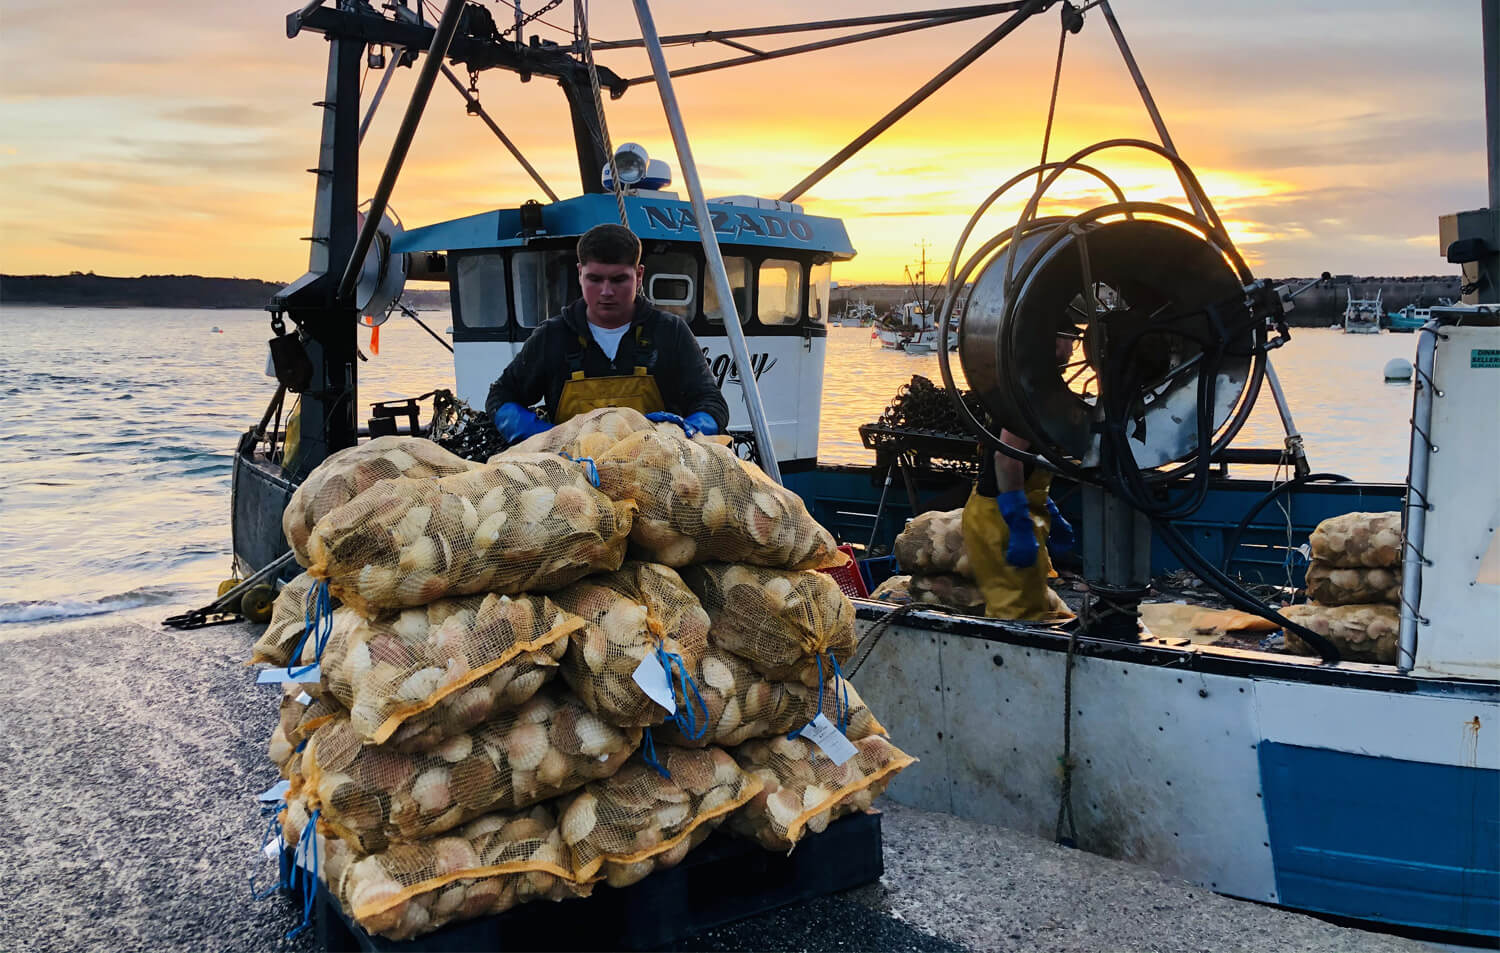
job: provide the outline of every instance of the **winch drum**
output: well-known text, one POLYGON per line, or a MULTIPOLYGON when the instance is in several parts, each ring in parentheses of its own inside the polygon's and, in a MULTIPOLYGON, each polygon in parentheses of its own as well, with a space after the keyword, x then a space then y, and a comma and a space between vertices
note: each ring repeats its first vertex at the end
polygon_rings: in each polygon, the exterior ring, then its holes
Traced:
POLYGON ((959 331, 959 353, 966 378, 999 424, 1031 440, 1033 449, 1065 471, 1098 467, 1101 451, 1099 385, 1107 387, 1111 356, 1130 350, 1119 385, 1133 388, 1127 438, 1135 467, 1146 472, 1194 457, 1197 451, 1198 364, 1205 343, 1225 341, 1213 391, 1211 451, 1223 447, 1239 431, 1263 369, 1263 327, 1248 318, 1243 283, 1221 249, 1201 235, 1165 221, 1125 219, 1028 230, 1016 246, 1007 245, 989 260, 976 280, 959 331), (1054 348, 1057 333, 1079 336, 1069 368, 1059 369, 1054 348), (1011 274, 1012 298, 1006 287, 1007 260, 1013 253, 1021 257, 1011 274), (1097 382, 1090 394, 1078 385, 1092 378, 1097 382), (1087 301, 1097 298, 1099 311, 1090 316, 1087 301))

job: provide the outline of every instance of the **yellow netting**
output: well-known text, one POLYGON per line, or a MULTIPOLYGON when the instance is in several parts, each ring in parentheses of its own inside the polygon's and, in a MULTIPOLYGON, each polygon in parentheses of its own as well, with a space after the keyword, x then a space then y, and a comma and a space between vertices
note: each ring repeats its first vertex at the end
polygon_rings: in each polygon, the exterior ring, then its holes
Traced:
POLYGON ((832 820, 868 808, 896 775, 915 760, 878 735, 855 741, 856 754, 842 765, 837 765, 810 742, 800 738, 789 740, 783 737, 746 742, 730 751, 738 763, 762 784, 760 793, 729 818, 730 831, 754 840, 769 850, 789 851, 806 832, 821 833, 832 820))
POLYGON ((853 685, 825 670, 825 679, 821 690, 795 682, 772 682, 756 672, 741 657, 712 646, 704 655, 694 676, 708 714, 706 731, 696 739, 687 738, 675 724, 668 724, 654 736, 665 744, 684 747, 733 746, 754 738, 784 735, 807 725, 819 711, 819 700, 830 722, 837 722, 847 698, 847 735, 851 740, 886 732, 864 704, 853 685))
POLYGON ((516 711, 504 713, 476 729, 449 739, 428 753, 404 754, 363 742, 346 719, 337 719, 318 730, 304 751, 303 766, 314 807, 319 807, 330 830, 368 852, 382 849, 392 840, 416 840, 438 834, 485 813, 526 807, 616 772, 640 741, 640 730, 610 727, 567 694, 547 687, 516 711))
POLYGON ((699 598, 710 619, 709 642, 747 660, 755 670, 771 680, 798 680, 813 686, 819 684, 819 656, 824 670, 831 676, 830 653, 842 664, 848 661, 855 647, 854 608, 830 574, 811 571, 785 571, 753 566, 714 563, 684 568, 682 576, 699 598))
POLYGON ((893 549, 898 564, 907 573, 929 575, 937 573, 951 573, 963 576, 971 576, 962 530, 962 508, 949 511, 930 511, 914 517, 896 538, 893 549))
POLYGON ((679 425, 669 423, 657 424, 649 420, 641 413, 631 408, 611 407, 598 409, 574 417, 526 440, 491 458, 492 463, 501 461, 511 452, 565 453, 573 458, 586 457, 596 459, 634 433, 668 427, 682 434, 679 425))
MULTIPOLYGON (((1332 606, 1308 604, 1291 606, 1280 611, 1284 617, 1322 635, 1335 645, 1344 660, 1395 664, 1399 639, 1400 612, 1397 607, 1383 604, 1332 606)), ((1287 650, 1298 654, 1315 655, 1316 651, 1289 631, 1286 635, 1287 650)))
POLYGON ((638 754, 609 779, 591 783, 559 803, 561 835, 570 855, 575 878, 591 879, 603 869, 611 882, 619 887, 639 880, 658 865, 668 866, 681 860, 691 846, 683 847, 696 829, 719 820, 755 795, 760 784, 743 771, 727 753, 717 748, 693 750, 657 745, 655 755, 671 776, 665 779, 638 754))
POLYGON ((1332 566, 1350 568, 1395 567, 1401 562, 1401 514, 1397 512, 1369 512, 1365 513, 1349 513, 1322 521, 1311 534, 1310 545, 1312 556, 1332 566))
POLYGON ((636 726, 660 725, 668 713, 648 697, 632 677, 637 667, 660 647, 664 652, 680 656, 686 673, 691 674, 708 646, 709 619, 699 602, 675 570, 663 565, 631 561, 616 572, 587 578, 553 594, 552 598, 564 609, 584 619, 585 626, 572 636, 570 648, 562 661, 562 675, 584 705, 614 725, 636 726))
POLYGON ((493 465, 436 480, 399 479, 382 481, 319 521, 310 539, 311 575, 329 581, 331 593, 369 618, 379 609, 424 605, 443 597, 485 592, 512 594, 553 590, 593 572, 617 569, 623 559, 634 504, 612 502, 591 485, 584 466, 556 455, 517 454, 493 465))
POLYGON ((592 885, 574 882, 551 805, 538 805, 526 811, 488 814, 469 823, 451 835, 417 843, 394 844, 380 852, 335 863, 329 881, 343 908, 365 931, 402 941, 426 933, 451 922, 499 913, 525 902, 588 896, 592 885))
POLYGON ((912 575, 907 583, 911 602, 949 607, 966 613, 983 615, 985 611, 985 601, 983 593, 974 580, 951 574, 935 574, 931 575, 912 575))
POLYGON ((252 663, 267 663, 277 666, 285 666, 291 663, 291 654, 301 636, 305 623, 309 594, 317 581, 304 571, 285 585, 273 603, 271 619, 265 631, 252 649, 252 663))
POLYGON ((1400 567, 1356 568, 1343 568, 1334 566, 1319 559, 1312 559, 1306 573, 1306 590, 1309 599, 1324 606, 1375 603, 1400 604, 1402 576, 1400 567))
POLYGON ((371 487, 379 480, 405 477, 416 478, 442 477, 471 470, 481 465, 457 456, 426 439, 406 436, 383 436, 362 444, 335 452, 314 469, 292 495, 282 517, 283 532, 299 563, 306 568, 311 565, 308 544, 314 526, 325 515, 371 487))
POLYGON ((726 447, 662 430, 633 433, 597 459, 601 489, 615 500, 635 500, 640 508, 631 531, 632 546, 650 560, 676 567, 707 561, 739 562, 790 569, 817 569, 843 565, 848 559, 837 550, 833 537, 813 520, 799 496, 771 481, 755 466, 740 460, 726 447))
POLYGON ((501 596, 493 594, 440 600, 423 607, 383 613, 371 621, 346 608, 333 613, 332 633, 322 656, 321 672, 328 689, 349 711, 354 729, 363 739, 408 751, 425 750, 490 718, 494 713, 522 705, 553 676, 570 634, 583 626, 582 619, 565 612, 544 596, 501 596))

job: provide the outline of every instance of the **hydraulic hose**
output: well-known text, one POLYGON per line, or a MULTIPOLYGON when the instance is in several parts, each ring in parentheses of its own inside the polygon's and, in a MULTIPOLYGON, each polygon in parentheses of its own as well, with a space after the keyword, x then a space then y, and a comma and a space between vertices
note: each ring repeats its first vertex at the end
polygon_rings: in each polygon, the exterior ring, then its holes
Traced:
POLYGON ((1153 526, 1162 539, 1183 564, 1215 588, 1235 607, 1280 625, 1285 632, 1293 633, 1313 647, 1325 663, 1335 663, 1341 660, 1337 647, 1321 635, 1306 627, 1287 619, 1274 609, 1258 600, 1235 581, 1205 559, 1177 528, 1167 521, 1152 519, 1153 526))
POLYGON ((1302 485, 1317 482, 1346 483, 1351 479, 1343 474, 1329 473, 1309 473, 1277 485, 1259 499, 1255 505, 1251 507, 1226 539, 1223 560, 1219 568, 1227 574, 1242 535, 1262 510, 1279 496, 1302 485))

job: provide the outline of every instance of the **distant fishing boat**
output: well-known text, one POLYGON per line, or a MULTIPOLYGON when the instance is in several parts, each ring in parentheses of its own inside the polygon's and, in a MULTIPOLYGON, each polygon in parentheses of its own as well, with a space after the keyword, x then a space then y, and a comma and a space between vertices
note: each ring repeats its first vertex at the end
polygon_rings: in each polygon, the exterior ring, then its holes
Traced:
POLYGON ((1379 334, 1382 314, 1381 305, 1382 290, 1378 290, 1374 298, 1354 298, 1351 290, 1346 288, 1346 309, 1344 314, 1343 329, 1346 333, 1379 334))

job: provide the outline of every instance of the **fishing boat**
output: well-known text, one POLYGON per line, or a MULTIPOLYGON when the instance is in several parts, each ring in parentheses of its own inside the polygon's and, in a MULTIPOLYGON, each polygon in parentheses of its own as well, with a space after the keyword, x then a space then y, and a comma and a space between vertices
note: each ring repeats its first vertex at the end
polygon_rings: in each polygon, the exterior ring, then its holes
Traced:
POLYGON ((1384 291, 1379 289, 1373 298, 1355 298, 1351 289, 1346 289, 1346 309, 1343 316, 1343 329, 1346 333, 1369 334, 1379 333, 1381 329, 1381 317, 1383 313, 1381 306, 1381 297, 1384 291))
POLYGON ((843 311, 838 314, 831 322, 834 326, 851 327, 865 327, 874 323, 876 316, 876 308, 862 300, 848 303, 843 311))
MULTIPOLYGON (((1426 305, 1420 306, 1414 302, 1397 311, 1386 313, 1387 329, 1393 332, 1407 333, 1416 331, 1425 326, 1432 317, 1432 305, 1426 305)), ((1451 306, 1454 302, 1444 297, 1438 303, 1442 306, 1451 306)))
MULTIPOLYGON (((973 285, 957 324, 957 356, 977 397, 1016 416, 1043 451, 1032 462, 1060 472, 1053 494, 1079 529, 1091 606, 1077 626, 1021 623, 869 601, 867 579, 852 579, 862 639, 851 673, 871 707, 921 762, 891 785, 892 798, 1059 839, 1239 897, 1332 915, 1495 938, 1500 935, 1500 665, 1493 650, 1500 575, 1494 482, 1472 477, 1497 471, 1500 323, 1492 304, 1456 313, 1435 308, 1420 336, 1409 483, 1361 483, 1313 471, 1272 365, 1272 348, 1289 342, 1275 291, 1252 276, 1173 145, 1107 0, 1096 6, 1134 76, 1161 143, 1128 141, 1179 174, 1187 207, 1133 204, 1093 163, 1110 141, 1022 171, 995 191, 1039 181, 1021 220, 975 252, 967 229, 947 267, 947 300, 973 285), (1322 644, 1322 658, 1143 634, 1135 617, 1151 576, 1186 566, 1259 615, 1276 611, 1245 595, 1238 582, 1277 582, 1320 520, 1354 511, 1403 511, 1406 525, 1400 654, 1395 664, 1348 662, 1322 644), (1041 199, 1060 174, 1087 166, 1117 200, 1077 215, 1040 214, 1041 199), (1199 331, 1208 344, 1105 351, 1100 328, 1138 342, 1157 318, 1216 313, 1199 331), (1056 315, 1074 320, 1080 355, 1053 379, 1006 372, 1026 354, 1055 347, 1056 315), (1259 397, 1274 399, 1287 433, 1282 448, 1231 445, 1259 397), (1277 482, 1230 473, 1241 464, 1285 464, 1296 476, 1277 482), (1139 389, 1114 406, 1107 363, 1139 389)), ((970 471, 931 463, 974 461, 982 427, 954 390, 955 432, 873 427, 861 437, 880 454, 875 467, 820 465, 817 456, 831 267, 856 253, 842 222, 798 203, 810 187, 925 97, 914 97, 779 198, 677 196, 636 152, 609 149, 599 89, 621 96, 634 86, 592 57, 639 41, 527 44, 455 1, 436 24, 403 4, 310 6, 288 16, 288 35, 317 34, 329 40, 309 271, 269 302, 279 389, 236 447, 231 508, 234 552, 252 582, 291 573, 279 517, 297 483, 327 454, 394 427, 389 412, 359 419, 356 326, 395 313, 401 279, 447 280, 452 298, 455 394, 474 407, 535 326, 577 294, 569 250, 588 226, 624 219, 647 243, 645 295, 689 321, 733 409, 729 430, 873 571, 876 554, 915 512, 962 502, 970 471), (561 199, 521 160, 547 199, 415 227, 398 227, 384 211, 442 59, 478 73, 497 68, 558 81, 572 120, 582 194, 561 199), (363 220, 357 215, 361 75, 367 43, 419 54, 424 71, 363 220), (286 457, 286 395, 301 394, 299 452, 286 457)), ((912 29, 999 16, 1001 22, 964 56, 970 61, 1046 9, 1061 8, 1064 36, 1083 28, 1083 13, 1068 4, 1026 3, 890 15, 912 29)), ((1459 250, 1500 285, 1492 218, 1464 212, 1459 250)), ((952 308, 930 316, 946 376, 952 308)), ((781 25, 737 32, 741 38, 790 32, 781 25)), ((1497 26, 1484 21, 1492 71, 1497 26)), ((671 44, 710 41, 713 33, 666 38, 671 44)))

